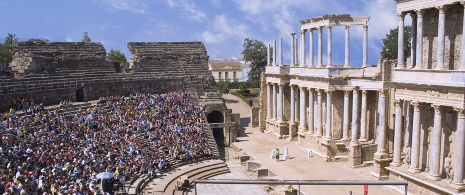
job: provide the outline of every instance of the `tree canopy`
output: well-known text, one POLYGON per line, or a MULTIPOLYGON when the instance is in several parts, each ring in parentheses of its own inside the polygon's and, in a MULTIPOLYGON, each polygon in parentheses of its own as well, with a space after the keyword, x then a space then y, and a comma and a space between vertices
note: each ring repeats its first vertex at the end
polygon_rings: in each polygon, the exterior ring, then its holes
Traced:
POLYGON ((89 37, 88 32, 84 32, 82 40, 82 42, 89 43, 91 42, 91 38, 89 37))
POLYGON ((128 65, 127 59, 124 54, 120 51, 119 50, 115 50, 111 49, 110 52, 107 53, 107 56, 114 62, 119 62, 121 66, 121 67, 128 68, 129 63, 128 65))
POLYGON ((259 86, 261 73, 264 72, 267 61, 266 59, 267 55, 267 49, 265 45, 262 41, 246 38, 243 43, 243 50, 241 54, 243 55, 243 59, 247 62, 250 62, 250 72, 248 73, 248 77, 249 83, 250 81, 254 87, 259 86))
MULTIPOLYGON (((382 59, 393 60, 397 59, 398 51, 398 27, 394 29, 391 29, 389 34, 386 34, 386 38, 383 39, 383 47, 380 54, 382 59)), ((405 26, 404 29, 404 59, 405 61, 408 56, 410 56, 411 50, 411 26, 405 26)))
POLYGON ((0 60, 6 63, 8 63, 12 61, 12 55, 10 51, 10 46, 14 44, 18 41, 15 34, 12 34, 8 33, 7 38, 6 36, 5 40, 3 44, 0 44, 0 60))

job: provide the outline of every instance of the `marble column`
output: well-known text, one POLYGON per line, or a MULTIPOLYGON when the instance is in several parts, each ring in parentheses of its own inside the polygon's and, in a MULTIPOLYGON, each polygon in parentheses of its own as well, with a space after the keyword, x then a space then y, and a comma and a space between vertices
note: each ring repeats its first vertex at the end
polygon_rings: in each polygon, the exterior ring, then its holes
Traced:
POLYGON ((350 67, 350 25, 346 25, 345 28, 346 29, 345 32, 345 60, 344 67, 350 67))
POLYGON ((395 107, 395 118, 394 137, 394 147, 393 162, 390 164, 397 167, 401 165, 402 163, 401 159, 402 145, 402 113, 401 100, 396 100, 394 101, 395 107))
POLYGON ((322 97, 321 90, 319 89, 317 89, 317 117, 316 122, 317 128, 316 135, 317 137, 321 137, 322 135, 322 97))
POLYGON ((314 66, 314 42, 313 37, 314 39, 313 30, 314 29, 310 29, 309 32, 309 59, 310 57, 309 62, 309 66, 307 67, 313 68, 314 66))
POLYGON ((363 63, 362 61, 363 65, 362 66, 363 68, 368 66, 368 25, 363 25, 363 29, 364 33, 363 38, 363 63))
POLYGON ((308 115, 308 126, 309 134, 313 134, 314 132, 314 96, 313 89, 309 88, 308 89, 309 96, 308 107, 309 107, 308 110, 309 110, 308 115))
POLYGON ((273 86, 273 120, 277 120, 277 84, 272 84, 273 86))
POLYGON ((422 63, 423 49, 423 16, 424 10, 416 10, 417 16, 417 34, 416 53, 416 62, 415 69, 423 69, 424 67, 422 63))
POLYGON ((404 59, 404 19, 405 13, 401 13, 397 13, 397 14, 399 22, 398 27, 398 55, 397 64, 397 68, 401 69, 405 68, 404 59))
POLYGON ((299 85, 300 97, 299 96, 300 104, 300 111, 299 128, 299 132, 303 132, 307 131, 306 126, 306 104, 305 99, 306 101, 305 92, 305 88, 300 86, 299 85))
POLYGON ((266 100, 267 104, 267 115, 266 119, 270 119, 271 117, 271 100, 272 102, 271 97, 271 87, 269 83, 265 84, 267 85, 267 102, 266 100))
POLYGON ((327 63, 327 68, 329 68, 333 67, 332 62, 332 26, 328 25, 327 28, 328 33, 327 48, 327 59, 328 57, 327 61, 328 65, 327 63))
POLYGON ((322 46, 323 43, 321 42, 323 41, 322 38, 322 27, 318 27, 318 55, 318 63, 317 67, 320 68, 324 67, 323 66, 322 59, 323 61, 322 51, 323 47, 322 46))
POLYGON ((411 29, 411 62, 409 68, 411 68, 415 67, 416 61, 416 57, 417 49, 416 51, 417 45, 417 15, 414 13, 410 13, 411 18, 412 22, 411 29))
POLYGON ((386 139, 386 123, 385 125, 386 117, 386 110, 385 93, 386 93, 384 89, 383 89, 379 91, 379 111, 378 130, 378 138, 377 136, 378 142, 377 153, 381 153, 382 154, 386 153, 385 145, 386 139))
POLYGON ((290 104, 291 110, 290 121, 288 122, 292 123, 295 123, 295 89, 294 91, 295 86, 294 85, 290 85, 290 104))
POLYGON ((421 103, 419 102, 413 102, 414 110, 413 123, 412 134, 412 138, 411 159, 411 163, 409 168, 408 171, 414 173, 419 173, 420 171, 419 163, 420 145, 420 141, 421 123, 420 118, 421 120, 421 103))
POLYGON ((301 56, 301 67, 305 67, 306 65, 306 52, 305 47, 306 49, 305 44, 306 40, 305 38, 306 32, 307 30, 305 29, 300 32, 301 38, 300 44, 301 44, 300 54, 301 56))
POLYGON ((279 62, 279 66, 283 66, 283 42, 282 38, 280 38, 279 45, 280 49, 279 52, 280 50, 279 55, 279 60, 280 58, 279 62))
POLYGON ((445 69, 444 62, 444 58, 445 38, 445 7, 443 6, 438 6, 437 8, 439 11, 438 33, 437 50, 437 63, 435 69, 438 70, 443 70, 445 69))
POLYGON ((285 84, 281 83, 279 85, 278 103, 278 122, 283 122, 283 89, 284 85, 285 84))
POLYGON ((271 63, 270 59, 271 61, 270 56, 270 44, 268 44, 267 49, 267 66, 268 66, 272 65, 269 63, 271 63))
POLYGON ((275 66, 277 65, 277 52, 276 43, 276 39, 274 39, 273 42, 273 54, 272 65, 275 66))
POLYGON ((405 101, 404 99, 405 115, 405 119, 406 125, 405 123, 404 144, 404 148, 408 148, 407 147, 411 148, 411 142, 413 123, 413 108, 412 104, 408 101, 405 101))
POLYGON ((465 156, 465 114, 464 109, 459 108, 461 109, 455 109, 457 112, 457 128, 455 136, 455 151, 453 157, 454 158, 453 165, 453 172, 454 172, 451 186, 454 188, 463 188, 464 186, 463 179, 465 156))
POLYGON ((353 91, 352 113, 352 133, 351 144, 352 146, 356 146, 359 145, 358 140, 358 136, 359 118, 359 97, 358 93, 359 93, 357 88, 354 88, 353 91))
POLYGON ((350 125, 349 116, 349 104, 350 98, 349 100, 350 91, 346 90, 344 92, 344 98, 343 123, 343 131, 342 140, 349 140, 349 123, 350 125))
POLYGON ((368 140, 367 135, 367 129, 366 125, 367 119, 367 92, 368 91, 364 90, 362 92, 361 108, 360 125, 360 137, 359 141, 366 141, 368 140))
POLYGON ((294 47, 295 53, 294 51, 295 64, 298 66, 300 64, 299 61, 299 42, 297 38, 295 40, 295 49, 294 47))
POLYGON ((328 90, 326 90, 326 97, 327 101, 326 106, 326 132, 325 139, 327 140, 331 140, 332 138, 332 134, 331 136, 332 130, 332 102, 331 98, 332 94, 332 91, 328 90))
POLYGON ((437 105, 433 105, 435 113, 434 118, 434 127, 431 138, 431 155, 429 155, 430 161, 431 163, 429 167, 430 167, 430 175, 426 178, 434 181, 438 181, 441 180, 440 169, 440 162, 441 146, 442 124, 442 107, 437 105))
POLYGON ((295 36, 296 33, 291 33, 291 64, 289 65, 294 66, 295 66, 295 60, 294 55, 295 57, 294 52, 295 52, 294 49, 295 40, 294 42, 295 36))
MULTIPOLYGON (((460 54, 461 58, 459 70, 465 70, 465 38, 462 38, 460 54)), ((465 14, 464 15, 463 20, 463 24, 462 35, 465 35, 465 14)), ((464 1, 461 1, 461 4, 464 5, 465 3, 464 1)), ((464 13, 465 13, 465 9, 464 8, 464 13)))

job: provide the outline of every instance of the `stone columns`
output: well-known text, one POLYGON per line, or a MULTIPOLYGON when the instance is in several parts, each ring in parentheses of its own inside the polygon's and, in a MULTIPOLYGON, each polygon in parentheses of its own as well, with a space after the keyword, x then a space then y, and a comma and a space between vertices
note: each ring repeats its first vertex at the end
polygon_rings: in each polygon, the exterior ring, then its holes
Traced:
POLYGON ((309 53, 310 51, 309 58, 310 56, 309 62, 309 66, 307 67, 313 68, 314 66, 314 45, 313 36, 314 38, 313 33, 313 29, 309 29, 309 53))
POLYGON ((405 14, 403 13, 397 13, 398 18, 399 22, 398 27, 398 55, 397 64, 397 68, 401 69, 405 68, 404 59, 404 18, 405 14))
POLYGON ((326 97, 327 101, 326 106, 326 132, 325 139, 327 140, 331 140, 332 138, 332 134, 331 136, 332 130, 332 103, 331 99, 332 91, 328 90, 326 90, 326 97))
POLYGON ((456 189, 463 188, 464 186, 463 179, 465 155, 465 114, 464 109, 455 109, 457 112, 457 129, 455 137, 455 142, 456 146, 455 147, 453 166, 453 173, 454 171, 451 187, 455 188, 456 189))
POLYGON ((295 96, 294 85, 290 85, 290 106, 291 108, 290 123, 294 123, 295 121, 295 96))
POLYGON ((280 54, 279 60, 280 58, 279 65, 279 66, 283 66, 283 43, 282 38, 280 38, 279 47, 280 47, 280 51, 279 56, 280 54))
POLYGON ((276 43, 276 39, 274 39, 273 42, 273 60, 272 65, 275 66, 277 65, 276 60, 277 62, 277 52, 276 43))
POLYGON ((269 119, 271 118, 271 100, 272 102, 271 97, 271 87, 269 83, 267 83, 267 102, 266 100, 267 104, 267 114, 266 118, 269 119))
POLYGON ((316 118, 317 130, 316 135, 317 137, 321 137, 322 135, 322 97, 321 90, 319 89, 317 89, 317 95, 318 93, 317 100, 317 120, 316 118))
POLYGON ((276 120, 277 118, 277 86, 276 84, 272 84, 273 86, 273 120, 276 120))
POLYGON ((441 180, 440 169, 440 163, 441 145, 442 123, 442 108, 441 106, 433 105, 435 113, 434 118, 434 127, 431 138, 431 155, 429 156, 431 161, 430 168, 430 175, 426 178, 434 181, 438 181, 441 180))
POLYGON ((343 133, 342 140, 349 140, 349 123, 350 125, 349 116, 349 99, 350 91, 345 90, 344 93, 344 98, 343 123, 343 133))
POLYGON ((419 163, 420 145, 420 141, 421 121, 420 123, 421 115, 421 103, 419 102, 413 102, 414 110, 413 122, 412 135, 412 140, 411 159, 411 163, 409 168, 408 171, 414 173, 419 173, 420 171, 419 163))
POLYGON ((359 89, 355 88, 353 90, 353 94, 352 113, 352 133, 351 144, 352 146, 356 146, 359 144, 358 141, 358 132, 359 120, 358 116, 359 117, 358 113, 359 113, 359 105, 358 98, 359 100, 358 90, 359 89))
POLYGON ((291 33, 291 62, 290 66, 295 66, 295 60, 294 56, 295 58, 294 51, 295 53, 294 49, 295 45, 294 47, 295 41, 294 42, 295 38, 295 34, 297 33, 291 33))
POLYGON ((386 117, 386 109, 385 94, 385 90, 383 89, 379 91, 379 111, 378 130, 378 142, 377 153, 381 154, 385 154, 386 152, 385 146, 386 136, 386 123, 385 125, 386 117))
POLYGON ((415 68, 418 69, 423 69, 424 67, 422 63, 423 47, 423 15, 424 11, 422 10, 416 10, 417 16, 417 34, 416 53, 416 63, 415 68))
POLYGON ((359 141, 366 141, 368 140, 367 135, 367 130, 366 126, 367 118, 367 91, 365 90, 362 91, 361 109, 360 126, 360 137, 359 141))
POLYGON ((345 28, 346 29, 345 34, 345 60, 344 67, 350 67, 350 25, 346 25, 345 28))
POLYGON ((267 49, 267 66, 268 66, 272 65, 269 63, 271 63, 270 59, 271 61, 270 56, 270 44, 268 44, 267 49))
POLYGON ((284 84, 282 83, 280 83, 279 86, 278 104, 278 122, 283 122, 283 90, 284 84))
POLYGON ((437 45, 438 43, 437 50, 437 64, 435 68, 437 70, 443 70, 445 69, 444 62, 444 57, 445 37, 445 7, 443 6, 438 6, 437 9, 439 10, 439 14, 438 33, 438 40, 437 45))
POLYGON ((294 50, 295 50, 294 54, 295 64, 297 65, 301 64, 299 62, 299 42, 297 38, 295 40, 294 50))
POLYGON ((301 44, 300 54, 301 62, 300 66, 303 67, 307 66, 306 65, 306 57, 305 53, 306 55, 305 44, 305 39, 306 29, 305 29, 300 32, 301 37, 300 46, 301 44))
POLYGON ((368 25, 363 25, 363 29, 364 33, 363 38, 363 63, 362 61, 363 65, 362 66, 363 68, 368 66, 368 25))
POLYGON ((411 63, 409 67, 410 68, 411 68, 415 67, 416 61, 416 57, 417 49, 416 51, 417 45, 417 35, 416 37, 417 31, 417 15, 413 13, 410 13, 411 18, 412 22, 411 29, 411 49, 411 63))
POLYGON ((327 28, 328 33, 327 48, 327 59, 328 57, 327 61, 328 65, 327 63, 327 68, 329 68, 333 67, 332 62, 332 26, 328 25, 327 28))
POLYGON ((394 147, 393 162, 390 164, 397 167, 401 165, 402 164, 401 157, 402 137, 402 113, 401 100, 396 100, 394 101, 395 107, 395 116, 394 143, 394 147))
MULTIPOLYGON (((461 49, 460 54, 461 58, 459 70, 465 70, 465 38, 462 38, 461 49)), ((462 35, 464 35, 465 33, 465 15, 464 13, 463 24, 462 35)), ((464 3, 465 5, 465 2, 463 1, 461 1, 462 6, 464 3)), ((465 10, 464 8, 464 12, 465 14, 465 10)))
POLYGON ((318 63, 317 67, 320 68, 324 67, 323 66, 322 59, 323 56, 322 55, 322 32, 323 34, 322 29, 322 27, 318 27, 318 55, 318 63))
POLYGON ((300 132, 304 132, 307 131, 306 126, 306 104, 305 99, 306 101, 305 92, 305 88, 300 86, 299 87, 300 95, 299 100, 300 98, 300 109, 299 130, 300 132))
POLYGON ((308 120, 308 129, 310 134, 313 134, 314 132, 314 96, 313 89, 309 88, 308 87, 309 99, 309 103, 308 101, 309 106, 308 111, 309 109, 308 120))

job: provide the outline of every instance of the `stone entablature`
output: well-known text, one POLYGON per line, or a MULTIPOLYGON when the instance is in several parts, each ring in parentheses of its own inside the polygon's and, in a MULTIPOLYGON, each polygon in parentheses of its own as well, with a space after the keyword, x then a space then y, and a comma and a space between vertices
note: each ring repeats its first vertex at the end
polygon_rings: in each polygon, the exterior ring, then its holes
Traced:
POLYGON ((415 10, 419 10, 433 8, 440 6, 448 5, 451 4, 455 3, 459 3, 462 1, 460 0, 439 0, 441 1, 433 0, 396 0, 397 4, 397 11, 398 13, 411 11, 415 10))
POLYGON ((326 26, 336 26, 357 25, 367 25, 368 21, 370 18, 369 16, 353 17, 349 14, 335 14, 331 15, 326 15, 309 19, 303 20, 300 23, 302 24, 301 27, 302 30, 307 29, 315 29, 319 27, 326 26))

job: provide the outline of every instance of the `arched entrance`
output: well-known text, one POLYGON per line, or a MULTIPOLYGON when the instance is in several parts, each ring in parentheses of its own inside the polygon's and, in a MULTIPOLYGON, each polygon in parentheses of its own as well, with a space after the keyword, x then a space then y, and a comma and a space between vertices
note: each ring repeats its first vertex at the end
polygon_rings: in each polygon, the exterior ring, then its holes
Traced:
POLYGON ((113 62, 113 63, 116 73, 121 73, 121 66, 119 62, 113 62))
POLYGON ((76 91, 76 102, 84 102, 84 92, 82 88, 78 89, 76 91))
MULTIPOLYGON (((207 115, 207 121, 210 123, 224 123, 224 117, 222 113, 218 111, 213 111, 207 115)), ((224 146, 224 132, 223 128, 212 128, 213 135, 216 142, 218 146, 224 146)))

